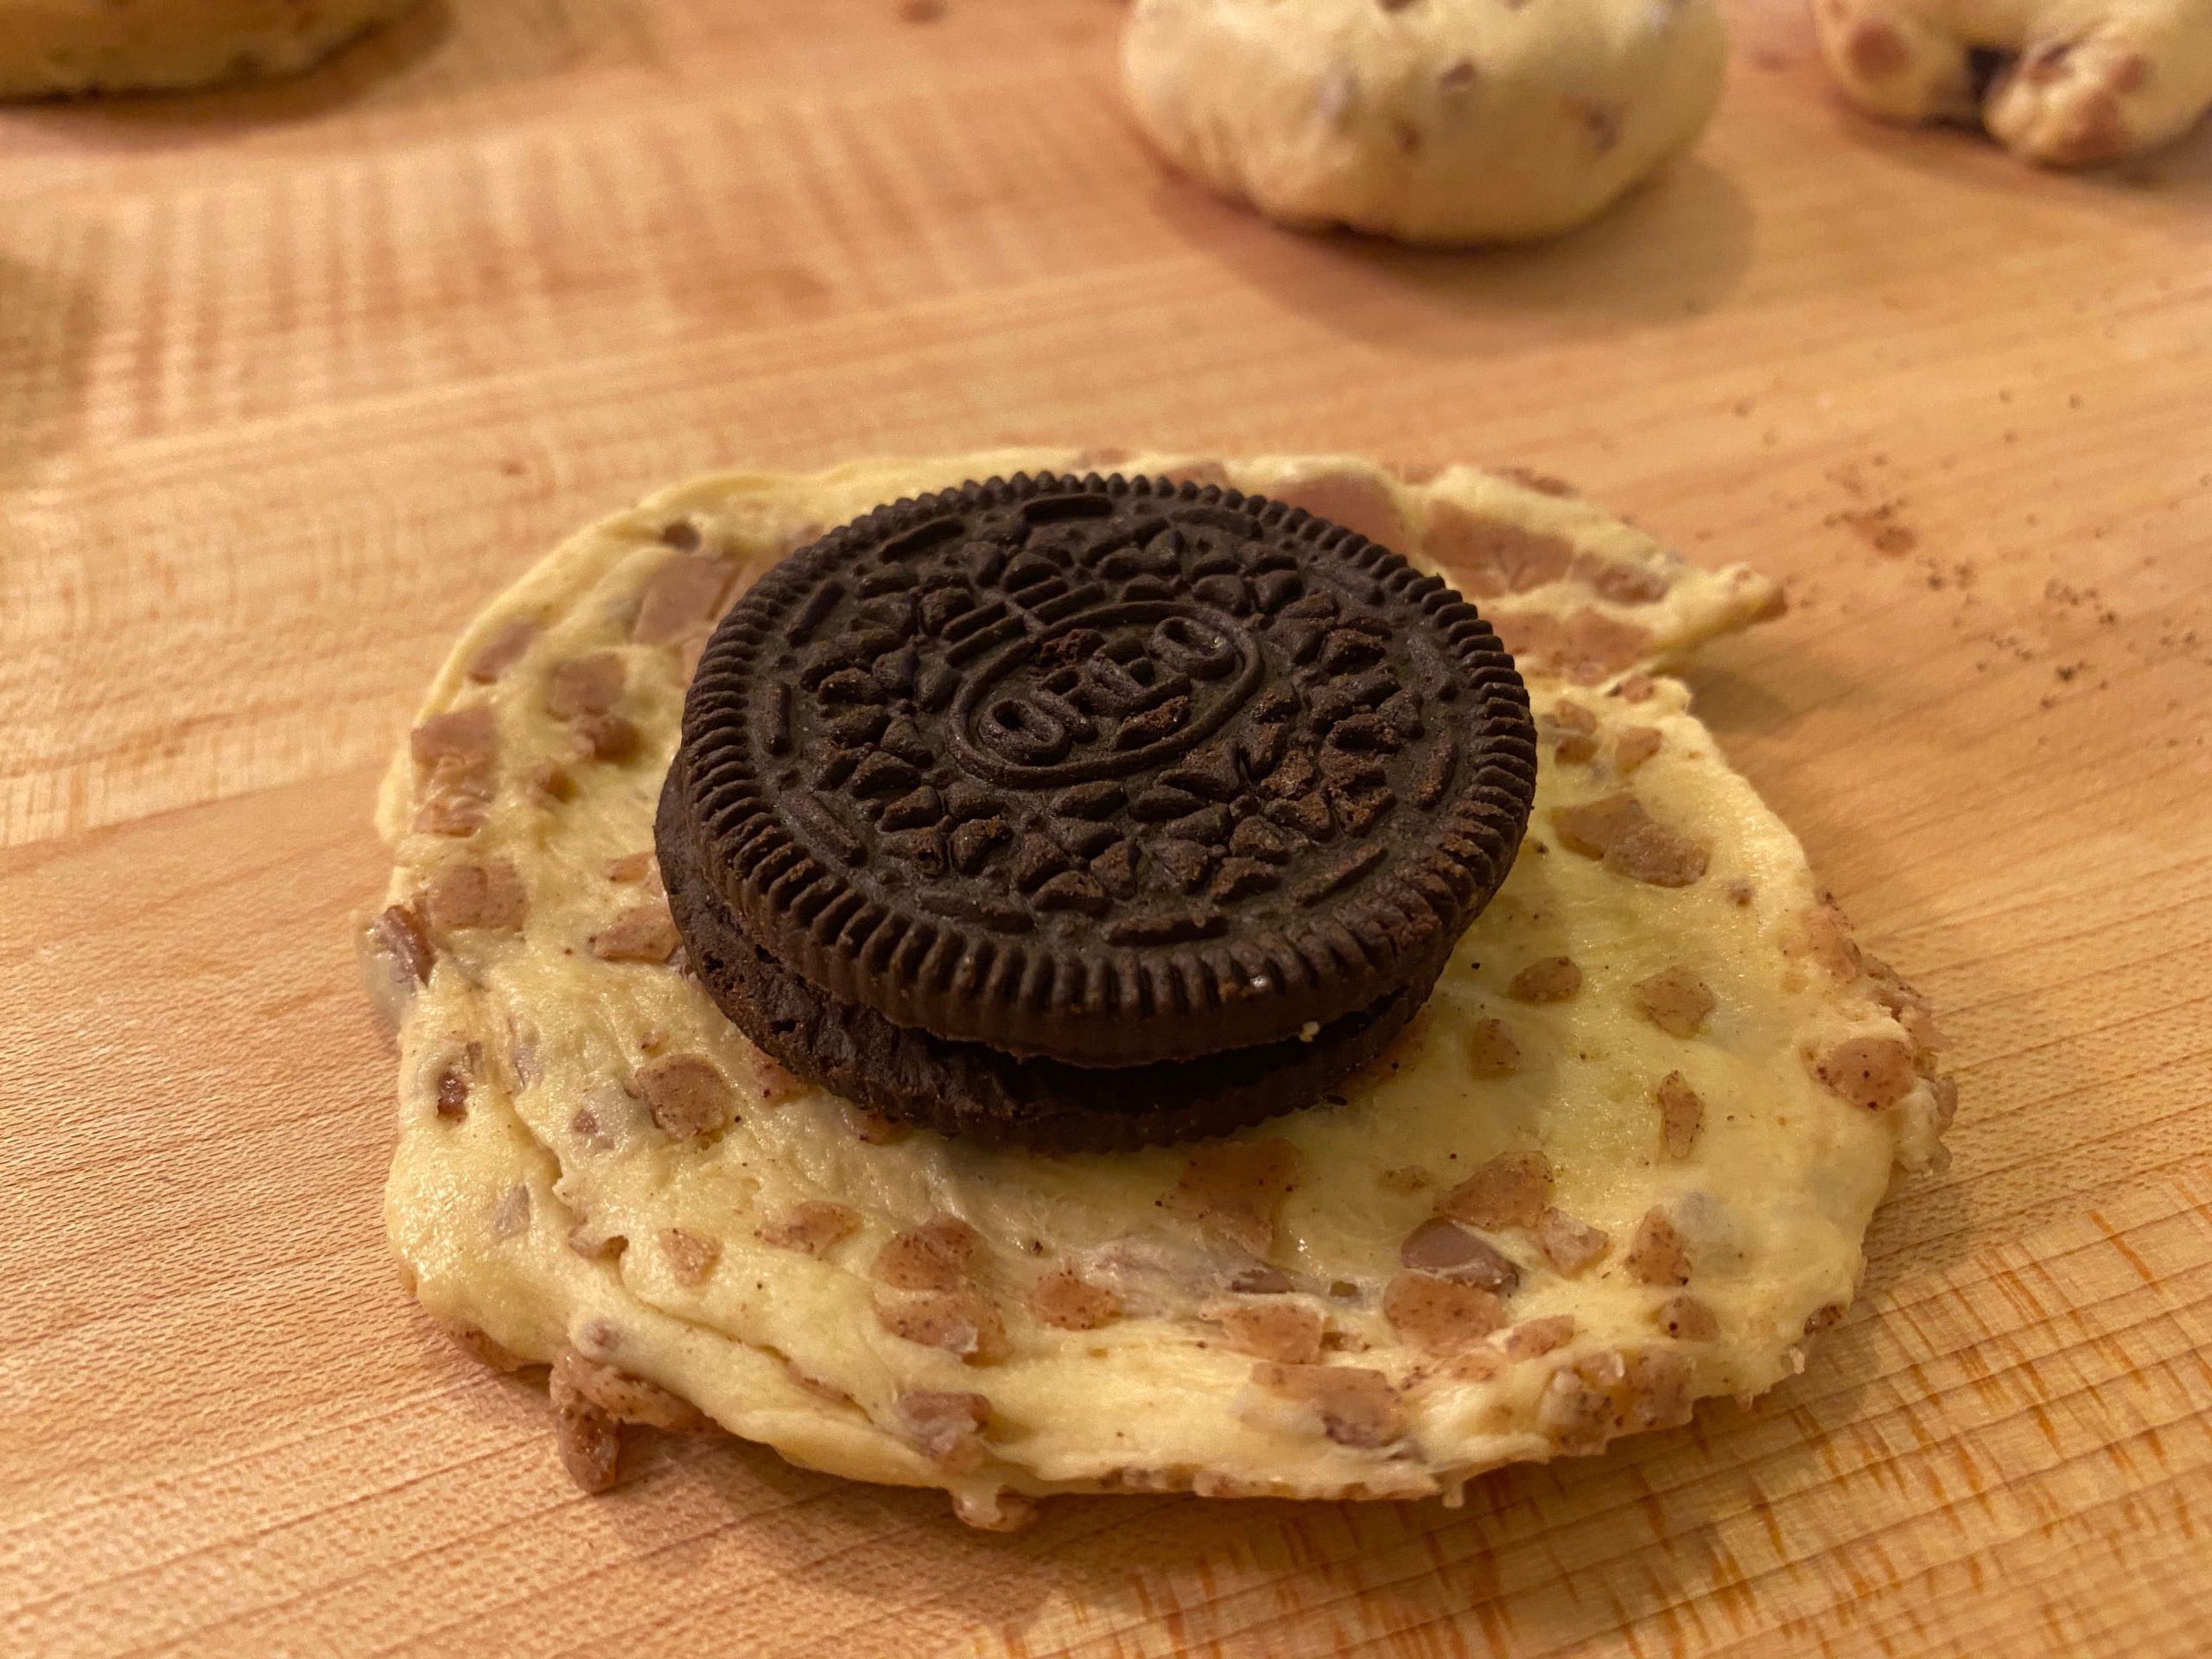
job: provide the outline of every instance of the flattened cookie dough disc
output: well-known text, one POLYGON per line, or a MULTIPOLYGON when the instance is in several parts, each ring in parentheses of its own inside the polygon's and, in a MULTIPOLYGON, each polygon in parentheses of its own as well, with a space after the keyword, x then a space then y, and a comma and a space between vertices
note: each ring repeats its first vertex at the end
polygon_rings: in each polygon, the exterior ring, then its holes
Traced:
POLYGON ((413 9, 416 0, 0 0, 0 99, 92 92, 183 89, 237 80, 278 78, 304 71, 365 29, 413 9))
POLYGON ((1587 221, 1696 139, 1718 103, 1726 54, 1726 34, 1713 0, 1550 0, 1522 8, 1491 0, 1423 0, 1397 6, 1372 0, 1135 0, 1122 47, 1124 86, 1139 124, 1170 159, 1204 182, 1285 224, 1312 229, 1339 225, 1421 244, 1523 240, 1555 234, 1587 221))
POLYGON ((893 1127, 791 1078, 740 1035, 686 971, 649 849, 691 660, 734 592, 791 548, 881 502, 993 474, 1079 465, 1069 454, 1025 453, 700 480, 579 535, 493 603, 438 676, 378 807, 397 862, 372 963, 399 1018, 400 1133, 385 1205, 390 1234, 426 1308, 499 1363, 558 1363, 555 1403, 570 1468, 594 1486, 618 1476, 619 1424, 712 1421, 809 1465, 859 1478, 944 1487, 976 1523, 1007 1525, 1043 1493, 1127 1490, 1314 1497, 1425 1496, 1503 1462, 1596 1451, 1614 1435, 1681 1421, 1700 1395, 1757 1393, 1791 1373, 1856 1287, 1864 1230, 1892 1172, 1934 1159, 1950 1091, 1933 1071, 1925 1010, 1823 905, 1796 842, 1726 763, 1654 660, 1758 613, 1767 592, 1745 573, 1696 571, 1552 485, 1456 467, 1410 482, 1357 461, 1127 459, 1128 467, 1289 498, 1326 497, 1425 557, 1449 556, 1464 588, 1541 639, 1552 670, 1530 683, 1541 760, 1529 840, 1496 898, 1458 944, 1419 1017, 1330 1104, 1198 1146, 1074 1156, 989 1149, 893 1127))

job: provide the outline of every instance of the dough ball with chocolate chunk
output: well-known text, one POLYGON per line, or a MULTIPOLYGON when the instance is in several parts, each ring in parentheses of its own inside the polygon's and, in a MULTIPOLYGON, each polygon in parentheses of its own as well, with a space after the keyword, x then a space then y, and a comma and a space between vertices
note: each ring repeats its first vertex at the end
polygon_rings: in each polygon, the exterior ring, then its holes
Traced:
POLYGON ((0 99, 121 92, 178 90, 228 82, 281 78, 305 71, 365 29, 412 9, 416 0, 0 0, 0 99))
POLYGON ((1427 245, 1522 240, 1553 235, 1587 221, 1696 139, 1718 103, 1726 52, 1725 31, 1713 0, 1550 0, 1523 7, 1492 0, 1135 0, 1123 41, 1124 85, 1139 123, 1168 157, 1205 183, 1281 222, 1306 229, 1339 226, 1427 245))
POLYGON ((1979 125, 2022 159, 2056 168, 2106 162, 2171 142, 2195 126, 2212 105, 2212 0, 1816 0, 1814 10, 1822 54, 1846 94, 1868 113, 1897 123, 1959 122, 1979 125))

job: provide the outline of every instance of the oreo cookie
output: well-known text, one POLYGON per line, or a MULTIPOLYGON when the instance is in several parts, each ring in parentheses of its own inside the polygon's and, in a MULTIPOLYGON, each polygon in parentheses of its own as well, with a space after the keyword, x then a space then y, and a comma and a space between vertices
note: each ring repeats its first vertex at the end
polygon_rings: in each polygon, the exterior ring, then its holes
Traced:
POLYGON ((699 663, 656 832, 679 925, 709 987, 734 1020, 785 1064, 884 1112, 948 1126, 926 1091, 966 1077, 957 1128, 990 1119, 1002 1139, 1065 1146, 1133 1143, 1103 1122, 1135 1087, 1156 1088, 1173 1064, 1198 1068, 1136 1140, 1222 1131, 1205 1103, 1263 1094, 1272 1112, 1306 1104, 1340 1077, 1325 1057, 1352 1054, 1402 1004, 1408 1014, 1511 864, 1533 795, 1535 746, 1524 689, 1490 626, 1442 582, 1344 528, 1274 501, 1186 481, 1020 475, 883 506, 790 556, 724 617, 699 663))

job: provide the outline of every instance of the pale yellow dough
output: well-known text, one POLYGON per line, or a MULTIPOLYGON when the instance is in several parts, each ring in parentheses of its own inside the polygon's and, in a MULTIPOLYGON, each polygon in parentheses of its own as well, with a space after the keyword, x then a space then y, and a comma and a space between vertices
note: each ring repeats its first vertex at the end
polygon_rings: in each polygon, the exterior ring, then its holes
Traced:
POLYGON ((0 0, 0 99, 92 92, 188 88, 233 80, 276 78, 304 71, 366 28, 410 10, 420 0, 0 0))
MULTIPOLYGON (((672 561, 721 550, 752 576, 799 538, 882 501, 976 477, 1090 460, 1031 451, 851 466, 814 476, 725 474, 683 486, 575 537, 489 607, 434 682, 420 720, 489 703, 497 735, 496 793, 473 835, 416 829, 436 778, 404 751, 384 786, 378 820, 397 861, 388 900, 416 908, 452 868, 511 861, 528 899, 519 927, 439 926, 426 984, 401 970, 399 1136, 385 1209, 391 1241, 429 1313, 524 1361, 576 1353, 664 1389, 794 1461, 862 1479, 946 1487, 971 1521, 1016 1520, 1028 1495, 1116 1488, 1319 1497, 1448 1495, 1484 1468, 1599 1446, 1611 1433, 1681 1420, 1693 1395, 1757 1394, 1800 1367, 1807 1336, 1853 1295, 1864 1230, 1895 1169, 1934 1160, 1948 1093, 1929 1064, 1924 1014, 1886 971, 1862 962, 1820 898, 1796 841, 1724 761, 1677 684, 1640 667, 1758 614, 1772 594, 1747 571, 1695 572, 1583 501, 1465 467, 1416 485, 1347 458, 1227 462, 1236 485, 1397 518, 1403 551, 1447 541, 1471 588, 1522 587, 1479 602, 1557 645, 1593 613, 1611 664, 1559 647, 1589 689, 1545 674, 1531 685, 1547 736, 1529 843, 1405 1039, 1337 1105, 1282 1116, 1227 1144, 1287 1143, 1294 1184, 1274 1216, 1169 1198, 1199 1148, 1060 1157, 981 1151, 922 1133, 888 1137, 834 1098, 791 1090, 674 964, 600 959, 589 942, 658 888, 609 879, 609 863, 645 849, 697 637, 639 644, 639 595, 672 561), (1503 1153, 1546 1154, 1557 1209, 1610 1236, 1602 1258, 1570 1277, 1521 1225, 1481 1232, 1520 1271, 1505 1329, 1451 1356, 1422 1351, 1382 1312, 1403 1242, 1452 1187, 1503 1153), (913 1305, 874 1276, 887 1240, 950 1215, 981 1237, 961 1281, 1004 1325, 1002 1357, 893 1336, 878 1310, 913 1305), (1689 886, 1656 887, 1568 849, 1553 812, 1626 791, 1709 860, 1689 886), (580 759, 548 702, 560 664, 605 650, 624 666, 617 711, 640 735, 626 759, 580 759), (737 1121, 683 1141, 658 1128, 640 1074, 671 1056, 705 1059, 728 1085, 737 1121), (1029 1300, 1042 1274, 1069 1268, 1120 1301, 1119 1318, 1084 1331, 1041 1323, 1029 1300), (1630 1238, 1655 1209, 1669 1218, 1688 1261, 1688 1309, 1630 1272, 1630 1238), (1637 987, 1671 969, 1694 978, 1713 1001, 1693 1036, 1661 1028, 1637 987), (761 1238, 806 1201, 847 1205, 852 1230, 813 1253, 761 1238), (933 1440, 899 1402, 917 1395, 978 1395, 979 1433, 933 1440), (1815 1074, 1843 1052, 1892 1063, 1878 1105, 1847 1100, 1815 1074), (1656 1090, 1675 1073, 1703 1101, 1694 1141, 1667 1155, 1656 1090), (1584 978, 1567 1001, 1521 1001, 1507 988, 1530 962, 1571 957, 1584 978), (1273 1371, 1252 1352, 1254 1307, 1263 1327, 1323 1370, 1273 1371), (1352 1409, 1316 1409, 1340 1370, 1380 1374, 1352 1409), (1266 1265, 1286 1287, 1239 1296, 1230 1281, 1266 1265), (563 801, 531 779, 554 761, 574 786, 563 801), (487 681, 481 653, 501 642, 521 653, 487 681), (1497 1030, 1500 1022, 1518 1067, 1498 1076, 1497 1030)), ((1212 472, 1219 464, 1138 455, 1123 470, 1212 472)))
POLYGON ((1554 235, 1591 219, 1697 139, 1719 100, 1726 50, 1724 24, 1713 0, 1550 0, 1528 6, 1492 0, 1425 0, 1397 5, 1352 0, 1135 0, 1122 44, 1123 85, 1137 123, 1169 158, 1206 184, 1296 227, 1341 225, 1420 244, 1510 241, 1554 235))

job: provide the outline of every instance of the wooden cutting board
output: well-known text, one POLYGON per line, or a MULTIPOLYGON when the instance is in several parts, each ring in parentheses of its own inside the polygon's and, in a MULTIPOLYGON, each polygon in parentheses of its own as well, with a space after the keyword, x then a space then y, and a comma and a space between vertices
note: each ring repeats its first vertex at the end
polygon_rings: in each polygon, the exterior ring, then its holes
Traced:
POLYGON ((2201 1654, 2212 1572, 2212 142, 2096 177, 2037 175, 1967 137, 1872 129, 1829 94, 1794 5, 1743 5, 1728 104, 1697 158, 1589 232, 1537 250, 1453 257, 1282 235, 1163 175, 1116 113, 1109 0, 953 0, 941 21, 906 22, 896 0, 451 0, 287 88, 0 112, 0 1649, 13 1654, 1166 1655, 2201 1654), (1949 1173, 1904 1182, 1874 1228, 1865 1296, 1801 1380, 1605 1455, 1480 1481, 1462 1509, 1065 1500, 1014 1536, 964 1532, 936 1496, 847 1486, 731 1443, 662 1444, 618 1496, 580 1499, 556 1465, 542 1398, 461 1361, 397 1291, 379 1228, 392 1070, 357 999, 347 930, 382 885, 371 786, 448 638, 489 595, 569 529, 691 470, 1030 441, 1514 460, 1573 478, 1703 561, 1747 560, 1790 582, 1789 617, 1707 654, 1692 675, 1702 715, 1792 825, 1870 940, 1937 1001, 1962 1093, 1949 1173))

